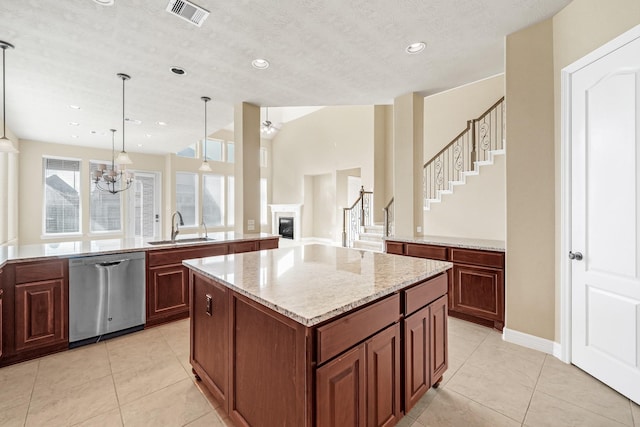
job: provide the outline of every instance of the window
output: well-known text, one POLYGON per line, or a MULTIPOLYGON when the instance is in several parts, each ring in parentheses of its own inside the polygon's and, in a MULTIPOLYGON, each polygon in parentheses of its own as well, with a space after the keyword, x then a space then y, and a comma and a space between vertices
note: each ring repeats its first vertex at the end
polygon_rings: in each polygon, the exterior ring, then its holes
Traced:
POLYGON ((229 176, 227 180, 227 186, 228 190, 227 195, 227 226, 234 226, 235 209, 234 211, 235 205, 234 206, 235 201, 234 196, 235 192, 234 183, 234 176, 229 176))
MULTIPOLYGON (((207 144, 206 149, 206 154, 207 160, 220 161, 223 159, 222 154, 223 141, 212 139, 207 139, 206 144, 207 144)), ((204 152, 203 155, 204 158, 204 152)))
MULTIPOLYGON (((91 233, 114 232, 118 232, 122 230, 121 215, 121 193, 114 194, 98 189, 92 180, 90 194, 89 221, 89 230, 91 233)), ((93 176, 94 172, 97 168, 99 162, 90 162, 90 176, 93 176)))
POLYGON ((268 225, 267 218, 267 178, 260 178, 260 209, 261 209, 260 213, 261 225, 268 225))
POLYGON ((178 156, 182 157, 191 158, 195 158, 196 156, 196 144, 193 144, 176 153, 178 156))
POLYGON ((203 218, 207 226, 224 226, 224 176, 220 175, 205 174, 203 177, 203 198, 202 202, 203 210, 203 218))
POLYGON ((235 161, 235 147, 233 142, 227 142, 227 152, 226 161, 229 163, 234 163, 235 161))
POLYGON ((268 167, 267 149, 263 147, 261 147, 260 150, 260 167, 268 167))
POLYGON ((44 208, 44 234, 80 233, 80 161, 74 160, 43 158, 44 174, 44 195, 45 199, 44 208))
POLYGON ((197 181, 198 175, 194 173, 188 173, 178 172, 176 175, 176 208, 182 215, 185 226, 197 226, 197 210, 198 206, 197 199, 197 181))

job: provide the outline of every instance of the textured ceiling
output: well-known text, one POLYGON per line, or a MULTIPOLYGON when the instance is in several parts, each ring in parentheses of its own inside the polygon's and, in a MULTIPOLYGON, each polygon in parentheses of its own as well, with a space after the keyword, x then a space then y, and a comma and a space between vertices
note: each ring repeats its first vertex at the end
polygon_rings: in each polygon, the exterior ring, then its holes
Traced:
POLYGON ((504 36, 553 15, 567 4, 569 0, 230 0, 196 0, 197 4, 212 12, 201 29, 165 11, 168 0, 115 0, 114 6, 101 6, 91 0, 0 0, 0 39, 14 44, 17 49, 7 51, 7 125, 19 138, 51 142, 110 148, 109 128, 121 129, 121 81, 115 74, 122 71, 132 76, 126 87, 126 116, 143 122, 139 125, 127 124, 127 150, 154 153, 175 152, 203 136, 203 94, 214 99, 208 105, 208 129, 213 130, 227 126, 233 119, 233 104, 245 101, 268 107, 389 104, 395 97, 409 92, 434 93, 504 72, 504 36), (403 49, 414 41, 426 41, 428 49, 417 55, 407 55, 403 49), (272 67, 258 71, 249 65, 254 58, 268 58, 272 67), (180 65, 188 74, 176 77, 168 69, 180 65), (70 109, 69 104, 81 105, 81 110, 70 109), (157 121, 167 122, 169 126, 159 127, 157 121))

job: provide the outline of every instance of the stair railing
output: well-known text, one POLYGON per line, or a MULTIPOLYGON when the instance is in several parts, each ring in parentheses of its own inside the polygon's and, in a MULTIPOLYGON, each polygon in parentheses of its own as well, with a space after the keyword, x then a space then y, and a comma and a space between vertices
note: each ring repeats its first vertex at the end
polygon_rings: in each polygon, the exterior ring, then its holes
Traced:
POLYGON ((364 187, 361 187, 358 199, 348 208, 343 208, 343 219, 342 242, 342 247, 351 247, 354 241, 360 234, 362 227, 367 226, 372 224, 372 218, 373 192, 364 190, 364 187))
POLYGON ((394 235, 394 198, 392 197, 388 204, 384 208, 384 236, 386 237, 394 235))
POLYGON ((504 96, 478 118, 467 121, 467 127, 448 144, 427 162, 423 165, 423 182, 425 205, 427 199, 434 199, 438 197, 438 191, 449 190, 450 181, 458 181, 462 179, 462 173, 475 170, 476 162, 489 160, 489 152, 496 150, 502 150, 504 146, 505 124, 505 109, 504 96))

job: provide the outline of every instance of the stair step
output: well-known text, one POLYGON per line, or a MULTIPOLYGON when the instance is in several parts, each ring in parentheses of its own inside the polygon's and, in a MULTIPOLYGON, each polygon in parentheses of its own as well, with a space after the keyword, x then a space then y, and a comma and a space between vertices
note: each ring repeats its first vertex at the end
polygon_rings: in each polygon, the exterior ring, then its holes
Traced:
POLYGON ((368 225, 364 226, 364 232, 366 233, 379 234, 383 234, 384 226, 382 225, 368 225))
POLYGON ((359 240, 354 240, 353 243, 353 248, 358 249, 370 250, 371 251, 383 252, 383 243, 381 242, 375 242, 359 240))
POLYGON ((365 232, 359 234, 359 240, 366 241, 381 242, 383 238, 383 234, 381 233, 377 233, 365 232))

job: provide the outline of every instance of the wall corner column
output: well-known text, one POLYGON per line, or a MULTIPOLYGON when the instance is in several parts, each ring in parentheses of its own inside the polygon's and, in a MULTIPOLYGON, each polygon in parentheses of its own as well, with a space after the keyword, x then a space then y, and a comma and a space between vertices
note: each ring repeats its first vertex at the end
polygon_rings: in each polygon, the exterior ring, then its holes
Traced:
POLYGON ((235 212, 234 227, 235 232, 244 234, 260 232, 260 111, 260 107, 249 103, 243 102, 234 107, 235 160, 234 197, 235 201, 234 212, 235 212))
POLYGON ((423 166, 423 146, 424 98, 415 93, 409 93, 394 99, 393 116, 393 191, 395 219, 395 234, 399 236, 406 236, 421 235, 424 215, 423 206, 422 170, 423 166))

